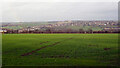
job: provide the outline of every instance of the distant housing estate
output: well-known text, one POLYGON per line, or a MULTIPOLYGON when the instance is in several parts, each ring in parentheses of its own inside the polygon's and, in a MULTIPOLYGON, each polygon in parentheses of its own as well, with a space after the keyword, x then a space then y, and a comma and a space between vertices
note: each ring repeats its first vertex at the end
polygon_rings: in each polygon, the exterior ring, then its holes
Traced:
POLYGON ((4 28, 5 27, 9 27, 7 26, 11 27, 14 26, 18 27, 16 26, 21 26, 21 24, 10 24, 10 23, 2 25, 2 31, 0 32, 5 33, 120 33, 120 27, 118 27, 120 24, 116 21, 57 21, 53 22, 48 22, 48 24, 41 25, 29 26, 25 27, 27 28, 16 29, 12 29, 4 28), (92 28, 96 28, 98 28, 98 27, 102 29, 100 30, 92 30, 92 28), (76 27, 77 28, 76 30, 72 29, 76 27), (84 28, 86 28, 88 29, 86 30, 82 29, 84 28), (86 27, 92 27, 90 28, 89 28, 86 27), (71 28, 68 28, 69 27, 71 28), (82 28, 79 28, 80 27, 82 28))

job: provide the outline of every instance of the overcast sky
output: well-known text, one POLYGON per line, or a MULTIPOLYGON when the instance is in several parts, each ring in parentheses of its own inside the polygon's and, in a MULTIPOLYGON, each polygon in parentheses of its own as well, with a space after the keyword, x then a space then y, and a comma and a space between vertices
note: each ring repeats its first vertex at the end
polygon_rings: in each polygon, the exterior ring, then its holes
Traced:
POLYGON ((117 20, 118 16, 118 3, 116 2, 9 2, 11 3, 7 3, 3 5, 2 10, 2 21, 5 22, 26 22, 41 21, 58 20, 117 20))

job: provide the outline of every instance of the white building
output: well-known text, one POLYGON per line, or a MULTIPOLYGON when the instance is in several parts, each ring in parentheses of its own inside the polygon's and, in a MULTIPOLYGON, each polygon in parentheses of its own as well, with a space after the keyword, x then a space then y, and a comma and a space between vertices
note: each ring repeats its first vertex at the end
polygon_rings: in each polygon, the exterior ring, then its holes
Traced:
POLYGON ((0 33, 7 32, 6 30, 0 30, 0 33))

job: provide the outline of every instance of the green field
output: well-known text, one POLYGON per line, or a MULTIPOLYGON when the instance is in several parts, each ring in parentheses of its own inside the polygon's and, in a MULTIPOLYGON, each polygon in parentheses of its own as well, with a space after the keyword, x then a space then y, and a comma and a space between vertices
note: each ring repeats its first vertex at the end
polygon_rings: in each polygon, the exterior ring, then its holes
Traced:
POLYGON ((4 34, 2 35, 3 59, 3 66, 115 66, 117 65, 118 53, 118 34, 4 34))

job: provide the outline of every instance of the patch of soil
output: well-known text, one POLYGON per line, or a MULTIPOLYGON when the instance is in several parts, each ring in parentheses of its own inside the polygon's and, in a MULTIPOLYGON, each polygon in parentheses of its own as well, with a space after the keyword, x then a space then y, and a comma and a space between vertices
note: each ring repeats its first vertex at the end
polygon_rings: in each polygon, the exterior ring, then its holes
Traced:
POLYGON ((66 56, 62 55, 59 55, 58 58, 64 58, 66 56))
POLYGON ((104 48, 104 50, 110 50, 112 48, 104 48))
POLYGON ((55 45, 61 42, 56 42, 53 44, 51 45, 55 45))
POLYGON ((72 39, 74 38, 70 38, 68 39, 72 39))

